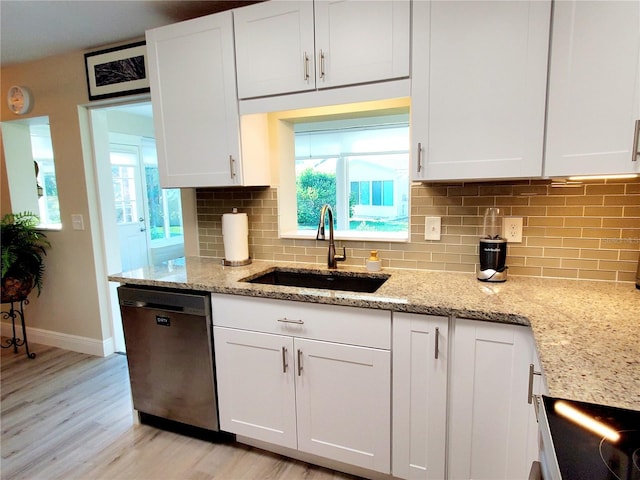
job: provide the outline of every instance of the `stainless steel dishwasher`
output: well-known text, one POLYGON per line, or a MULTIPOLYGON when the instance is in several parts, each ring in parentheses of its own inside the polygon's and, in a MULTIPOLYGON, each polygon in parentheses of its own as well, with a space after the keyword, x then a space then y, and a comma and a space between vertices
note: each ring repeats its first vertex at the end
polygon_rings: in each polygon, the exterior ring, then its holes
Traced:
POLYGON ((122 318, 134 408, 139 412, 197 427, 215 431, 219 429, 215 383, 210 295, 206 293, 135 287, 126 285, 117 288, 122 318))

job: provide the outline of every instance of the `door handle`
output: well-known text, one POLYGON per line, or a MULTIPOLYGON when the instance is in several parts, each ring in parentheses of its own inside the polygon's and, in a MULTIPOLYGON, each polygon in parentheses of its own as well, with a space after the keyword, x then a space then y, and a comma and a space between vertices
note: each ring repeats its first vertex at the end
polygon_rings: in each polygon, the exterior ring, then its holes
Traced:
POLYGON ((420 173, 422 169, 422 144, 420 143, 418 143, 417 154, 417 172, 420 173))
POLYGON ((302 364, 302 353, 301 349, 298 349, 297 352, 297 364, 298 376, 301 376, 301 373, 303 369, 302 364))
POLYGON ((325 80, 325 54, 324 52, 321 48, 319 53, 320 63, 320 75, 319 75, 321 79, 325 80))
POLYGON ((304 81, 308 81, 310 77, 309 70, 309 60, 310 62, 309 56, 306 51, 305 53, 304 51, 304 76, 303 74, 304 81))
POLYGON ((282 347, 282 357, 283 373, 286 373, 288 367, 287 358, 286 360, 287 355, 287 351, 286 347, 282 347))
POLYGON ((435 330, 435 359, 438 359, 439 355, 439 327, 436 327, 435 330))
POLYGON ((533 380, 534 375, 541 375, 541 372, 539 372, 535 371, 534 366, 533 364, 530 364, 529 369, 528 393, 528 404, 532 404, 533 402, 533 384, 534 378, 533 380))
POLYGON ((640 146, 639 142, 640 138, 640 119, 635 121, 634 137, 632 151, 632 162, 637 162, 640 155, 640 146))

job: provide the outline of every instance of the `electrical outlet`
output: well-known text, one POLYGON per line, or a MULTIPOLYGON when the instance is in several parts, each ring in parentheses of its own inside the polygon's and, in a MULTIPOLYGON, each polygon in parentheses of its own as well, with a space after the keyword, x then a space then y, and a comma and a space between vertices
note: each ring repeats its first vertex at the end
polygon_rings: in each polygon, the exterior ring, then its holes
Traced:
POLYGON ((425 240, 441 240, 441 217, 425 217, 425 240))
POLYGON ((508 242, 513 243, 522 243, 523 217, 505 217, 503 223, 503 236, 508 242))

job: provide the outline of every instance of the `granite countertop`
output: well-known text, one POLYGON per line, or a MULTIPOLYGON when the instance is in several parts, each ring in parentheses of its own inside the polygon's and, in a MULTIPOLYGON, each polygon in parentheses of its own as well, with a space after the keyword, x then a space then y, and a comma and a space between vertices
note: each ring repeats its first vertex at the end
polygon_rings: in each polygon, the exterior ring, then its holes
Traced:
MULTIPOLYGON (((385 269, 380 273, 390 274, 390 279, 374 293, 358 293, 256 284, 237 281, 273 267, 298 268, 326 271, 323 266, 316 265, 258 261, 243 267, 224 267, 217 258, 190 257, 177 261, 108 276, 109 280, 122 283, 209 291, 213 292, 437 315, 519 324, 531 327, 551 396, 640 410, 640 292, 634 284, 534 278, 510 276, 506 283, 480 283, 473 274, 390 269, 385 269)), ((340 272, 366 272, 364 268, 339 266, 340 272)))

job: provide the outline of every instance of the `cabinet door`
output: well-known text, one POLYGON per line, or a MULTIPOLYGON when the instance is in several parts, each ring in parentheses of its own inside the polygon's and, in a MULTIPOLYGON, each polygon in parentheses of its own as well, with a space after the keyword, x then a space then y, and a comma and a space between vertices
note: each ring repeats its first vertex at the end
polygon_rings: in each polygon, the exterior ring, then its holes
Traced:
POLYGON ((410 479, 445 479, 445 464, 448 340, 448 318, 424 315, 393 313, 393 453, 392 472, 395 477, 410 479))
POLYGON ((295 385, 294 376, 293 341, 290 337, 251 332, 221 327, 214 327, 214 339, 220 423, 221 430, 295 449, 297 445, 296 438, 295 385))
POLYGON ((390 473, 390 351, 295 338, 297 364, 296 383, 299 450, 376 471, 390 473))
POLYGON ((550 1, 476 1, 420 2, 413 3, 412 82, 412 176, 414 180, 448 180, 534 177, 542 175, 542 165, 550 12, 550 1))
POLYGON ((409 76, 410 36, 410 4, 408 0, 365 1, 357 0, 315 0, 315 38, 316 42, 317 88, 325 88, 384 80, 409 76))
POLYGON ((528 327, 467 320, 456 319, 454 325, 452 358, 450 374, 450 390, 448 471, 450 478, 499 479, 527 478, 532 459, 528 455, 529 442, 537 427, 532 406, 528 401, 529 366, 535 353, 532 335, 528 327))
POLYGON ((315 89, 313 1, 266 2, 247 6, 234 11, 234 19, 236 50, 236 63, 238 75, 238 94, 240 98, 247 98, 286 93, 297 92, 315 89))
POLYGON ((231 12, 225 12, 151 30, 147 32, 149 75, 157 145, 160 180, 163 187, 225 186, 242 183, 241 172, 234 164, 240 160, 239 133, 239 120, 235 80, 233 37, 231 12))
POLYGON ((635 124, 640 118, 640 3, 636 1, 555 1, 549 80, 549 95, 545 175, 564 175, 640 173, 640 160, 637 156, 638 144, 633 145, 635 124))

